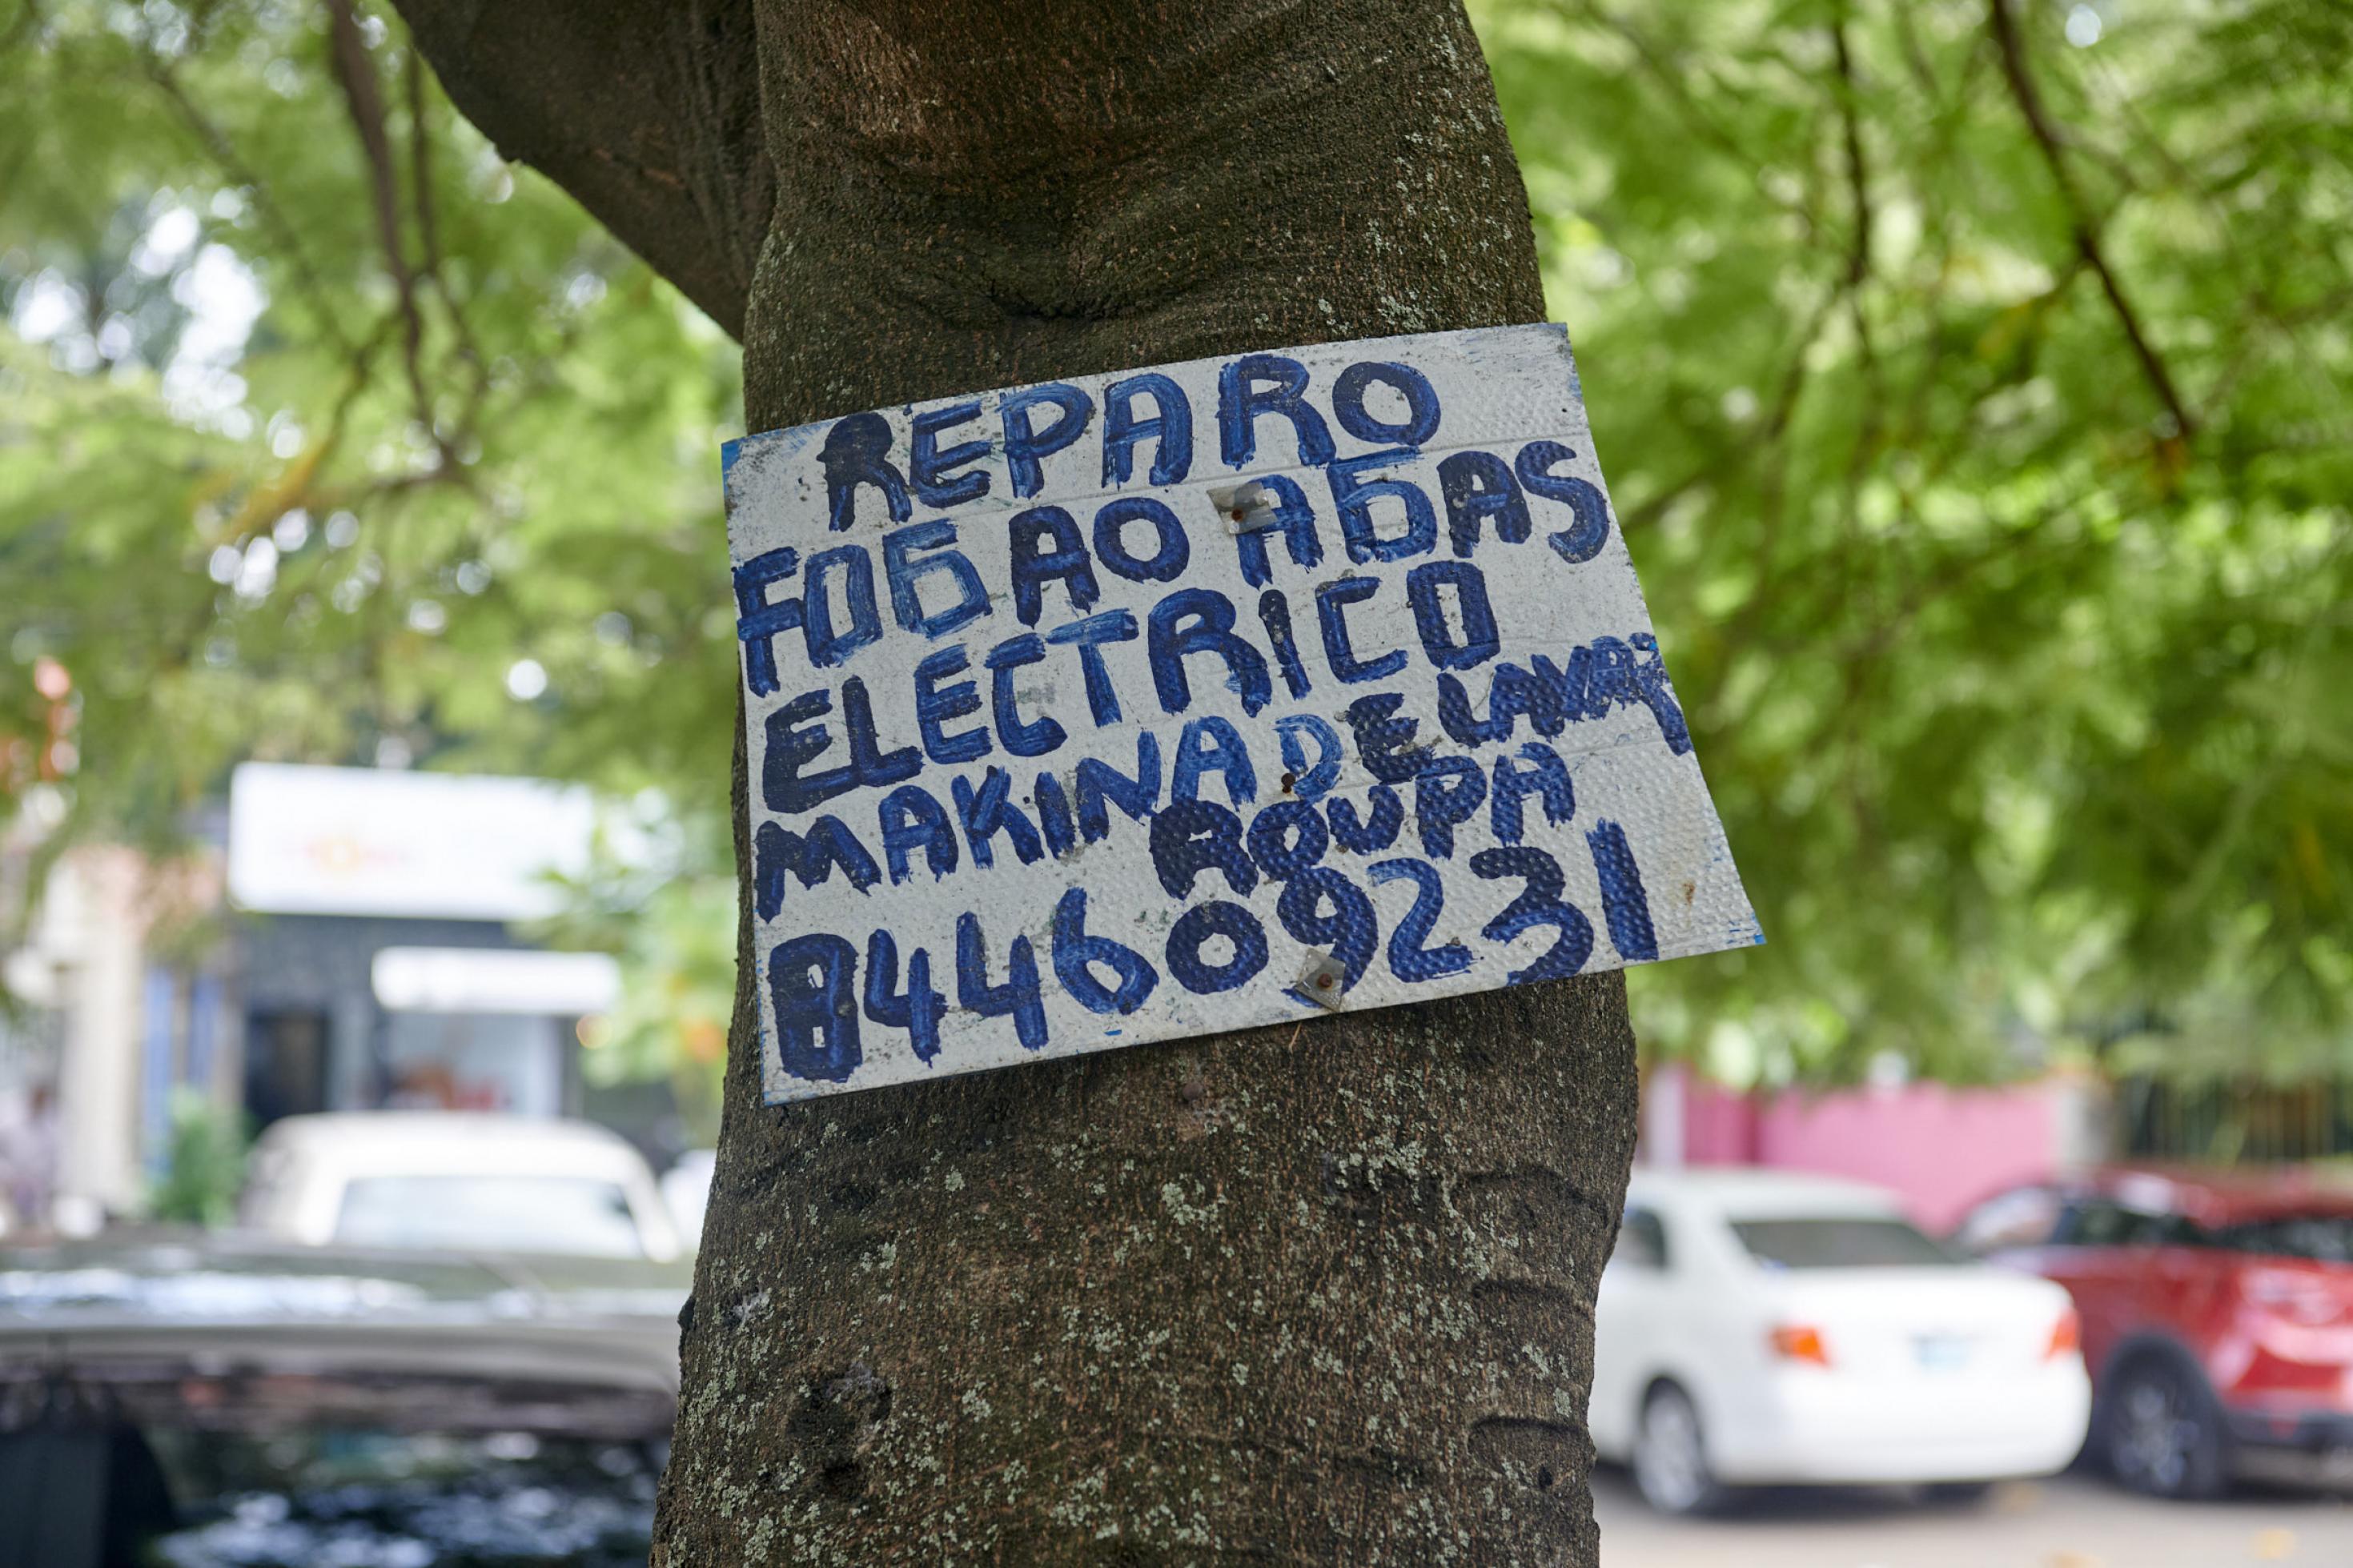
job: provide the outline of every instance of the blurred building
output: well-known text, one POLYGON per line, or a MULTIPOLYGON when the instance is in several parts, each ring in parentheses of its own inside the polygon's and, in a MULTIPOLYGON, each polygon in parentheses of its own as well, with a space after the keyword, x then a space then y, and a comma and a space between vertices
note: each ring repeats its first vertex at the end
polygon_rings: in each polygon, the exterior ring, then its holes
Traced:
MULTIPOLYGON (((0 1018, 0 1168, 19 1150, 54 1152, 47 1196, 65 1223, 134 1207, 168 1152, 174 1097, 194 1093, 259 1125, 303 1111, 416 1107, 559 1115, 592 1110, 580 1071, 579 1022, 611 1007, 618 988, 617 966, 605 954, 543 951, 527 932, 564 900, 558 878, 586 871, 596 841, 598 809, 587 791, 521 779, 252 763, 235 770, 227 809, 198 852, 161 863, 124 846, 77 846, 47 866, 37 921, 4 962, 14 1009, 0 1018)), ((0 867, 26 880, 36 859, 20 837, 0 867)))
POLYGON ((611 1006, 619 983, 614 961, 602 954, 539 952, 516 929, 557 912, 563 896, 556 877, 586 871, 596 835, 596 809, 588 792, 522 779, 247 763, 233 774, 227 830, 227 896, 247 917, 235 926, 242 1102, 259 1122, 305 1111, 406 1107, 487 1110, 547 1116, 580 1110, 576 1024, 611 1006))
POLYGON ((183 960, 159 936, 220 901, 217 861, 202 858, 160 868, 134 849, 81 845, 44 864, 37 835, 21 834, 5 848, 13 879, 27 883, 37 868, 46 872, 33 924, 5 959, 9 1007, 0 1016, 0 1166, 5 1167, 7 1209, 21 1219, 42 1215, 61 1200, 68 1214, 90 1217, 135 1202, 142 1189, 142 1159, 166 1135, 172 1087, 219 1082, 227 1018, 219 963, 183 960))

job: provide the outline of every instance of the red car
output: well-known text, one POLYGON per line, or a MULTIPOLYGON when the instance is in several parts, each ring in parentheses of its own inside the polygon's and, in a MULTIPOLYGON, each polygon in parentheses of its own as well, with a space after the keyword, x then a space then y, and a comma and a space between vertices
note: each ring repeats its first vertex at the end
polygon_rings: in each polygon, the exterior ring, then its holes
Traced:
POLYGON ((2340 1481, 2353 1472, 2353 1189, 2322 1185, 2299 1173, 2114 1169, 2011 1189, 1981 1203, 1964 1218, 1953 1239, 1968 1252, 2044 1276, 2070 1289, 2080 1316, 2084 1358, 2094 1375, 2094 1411, 2086 1450, 2126 1487, 2158 1496, 2197 1497, 2220 1493, 2235 1473, 2258 1470, 2340 1481))

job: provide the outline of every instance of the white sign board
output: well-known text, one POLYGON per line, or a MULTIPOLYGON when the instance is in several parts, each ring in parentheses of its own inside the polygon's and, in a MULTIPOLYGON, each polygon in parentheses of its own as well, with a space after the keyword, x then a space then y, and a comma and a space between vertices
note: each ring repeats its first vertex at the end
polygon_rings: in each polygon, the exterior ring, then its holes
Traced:
POLYGON ((726 488, 746 715, 765 1093, 771 1102, 1514 984, 1760 942, 1607 500, 1563 331, 1535 326, 1344 343, 1173 365, 882 410, 748 438, 726 448, 726 488))
POLYGON ((228 889, 240 908, 259 912, 452 918, 506 921, 545 918, 562 907, 562 892, 550 873, 577 877, 587 869, 597 818, 596 801, 586 789, 529 779, 253 763, 238 765, 231 775, 227 858, 228 889))

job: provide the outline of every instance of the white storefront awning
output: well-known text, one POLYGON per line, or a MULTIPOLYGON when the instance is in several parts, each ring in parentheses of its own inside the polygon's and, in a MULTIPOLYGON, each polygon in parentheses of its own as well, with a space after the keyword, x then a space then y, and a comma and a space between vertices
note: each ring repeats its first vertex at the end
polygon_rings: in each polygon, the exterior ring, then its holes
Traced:
POLYGON ((395 947, 379 950, 372 963, 372 985, 378 1001, 389 1010, 406 1012, 522 1014, 565 1016, 592 1016, 608 1010, 618 998, 619 967, 610 955, 594 952, 553 952, 528 950, 395 947))

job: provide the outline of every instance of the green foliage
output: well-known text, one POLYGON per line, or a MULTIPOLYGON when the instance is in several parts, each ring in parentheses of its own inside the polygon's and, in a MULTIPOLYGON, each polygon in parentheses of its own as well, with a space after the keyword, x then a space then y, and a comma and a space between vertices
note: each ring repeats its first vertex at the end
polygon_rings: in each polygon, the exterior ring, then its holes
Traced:
POLYGON ((329 8, 272 2, 128 7, 69 0, 24 11, 0 59, 0 305, 16 330, 0 335, 0 590, 10 694, 0 705, 0 787, 24 789, 41 771, 47 706, 25 691, 26 672, 47 655, 73 679, 70 775, 75 810, 91 829, 164 837, 244 755, 366 763, 387 753, 456 765, 589 777, 617 788, 724 777, 729 706, 714 440, 738 416, 735 349, 544 181, 506 163, 451 110, 388 20, 360 17, 368 93, 348 93, 330 62, 329 8), (362 123, 380 129, 385 158, 371 159, 362 123), (527 658, 546 674, 537 685, 509 671, 527 658))
POLYGON ((2265 1059, 2297 1071, 2345 1055, 2353 988, 2353 98, 2343 90, 2353 16, 2334 4, 1736 3, 1494 2, 1478 14, 1531 192, 1555 314, 1571 329, 1604 462, 1718 802, 1771 945, 1633 976, 1640 1031, 1651 1046, 1704 1054, 1734 1076, 1844 1073, 1883 1048, 1964 1075, 2010 1060, 2009 1042, 2265 1059))
MULTIPOLYGON (((1633 976, 1644 1041, 1740 1076, 1840 1077, 1886 1048, 1962 1077, 2056 1051, 2116 1050, 2121 1062, 2263 1060, 2284 1073, 2343 1060, 2353 999, 2353 106, 2349 13, 2322 0, 2068 5, 1991 0, 1485 0, 1473 5, 1527 179, 1555 312, 1572 330, 1606 467, 1715 790, 1772 945, 1633 976)), ((591 1069, 697 1072, 731 986, 733 897, 722 818, 733 680, 715 447, 737 425, 733 348, 543 180, 500 159, 449 108, 386 11, 357 14, 364 91, 332 67, 332 3, 44 0, 0 26, 0 793, 60 778, 80 830, 166 837, 239 757, 417 761, 660 788, 690 821, 664 874, 599 874, 564 935, 625 952, 633 984, 591 1069), (75 681, 61 702, 35 689, 44 658, 75 681), (242 289, 250 335, 221 325, 242 289)))
POLYGON ((554 947, 607 951, 618 956, 625 979, 621 1000, 609 1013, 584 1026, 584 1071, 596 1084, 668 1078, 687 1131, 697 1146, 711 1146, 717 1137, 728 1027, 733 1013, 736 971, 736 889, 725 821, 718 813, 692 814, 677 835, 650 834, 652 849, 622 854, 601 843, 586 875, 567 885, 566 912, 534 933, 554 947))
POLYGON ((156 1220, 223 1227, 233 1222, 250 1144, 239 1114, 216 1105, 196 1089, 183 1088, 174 1090, 169 1104, 168 1166, 150 1194, 150 1213, 156 1220))
MULTIPOLYGON (((717 480, 717 441, 740 426, 736 349, 543 179, 503 162, 443 98, 387 9, 356 16, 368 90, 353 94, 333 67, 332 7, 256 0, 184 5, 0 1, 0 806, 48 780, 71 805, 67 834, 126 836, 167 849, 243 758, 421 764, 588 779, 618 793, 660 784, 714 821, 723 813, 733 668, 717 480), (57 701, 36 688, 45 668, 73 683, 57 701)), ((705 885, 722 946, 732 960, 732 890, 705 885)), ((668 995, 667 959, 650 956, 631 994, 668 995)), ((697 1064, 704 1033, 683 1023, 670 1036, 682 1061, 697 1064)), ((681 927, 658 910, 631 950, 681 927)))

